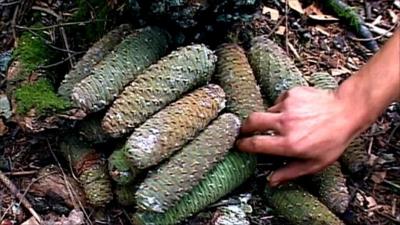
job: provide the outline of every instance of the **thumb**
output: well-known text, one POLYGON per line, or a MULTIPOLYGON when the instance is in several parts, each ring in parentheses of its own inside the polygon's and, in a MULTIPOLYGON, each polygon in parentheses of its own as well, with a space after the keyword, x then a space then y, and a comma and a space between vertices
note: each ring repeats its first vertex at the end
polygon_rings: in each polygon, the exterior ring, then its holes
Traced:
POLYGON ((274 187, 284 182, 309 174, 314 173, 318 171, 320 167, 315 161, 308 160, 306 161, 295 161, 290 163, 284 167, 279 169, 271 174, 269 178, 269 183, 271 187, 274 187))

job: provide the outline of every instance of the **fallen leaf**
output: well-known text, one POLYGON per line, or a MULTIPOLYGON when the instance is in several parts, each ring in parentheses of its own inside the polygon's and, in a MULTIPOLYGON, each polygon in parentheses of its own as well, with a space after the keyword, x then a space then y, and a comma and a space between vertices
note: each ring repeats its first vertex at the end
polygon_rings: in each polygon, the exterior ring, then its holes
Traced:
POLYGON ((315 4, 311 4, 311 5, 307 7, 304 11, 305 11, 305 15, 306 15, 310 18, 314 20, 321 21, 338 21, 339 19, 330 15, 327 15, 322 12, 315 4))
POLYGON ((371 177, 371 179, 374 183, 379 184, 383 182, 386 177, 387 172, 385 171, 381 171, 383 172, 374 172, 371 177))
POLYGON ((398 16, 393 10, 389 9, 388 11, 391 18, 391 22, 394 24, 396 24, 398 21, 398 16))
POLYGON ((376 18, 375 19, 371 24, 374 26, 375 26, 381 23, 382 19, 382 15, 380 15, 376 18))
MULTIPOLYGON (((286 0, 289 7, 294 10, 301 14, 304 14, 304 9, 302 7, 301 2, 300 4, 299 0, 286 0)), ((285 2, 285 0, 282 0, 282 2, 285 2)))
POLYGON ((316 27, 315 25, 315 30, 326 36, 330 36, 330 33, 325 30, 322 26, 318 25, 316 27))
POLYGON ((330 72, 332 76, 339 76, 345 74, 350 74, 351 72, 351 71, 344 67, 340 68, 335 68, 330 70, 330 72))
POLYGON ((22 225, 40 225, 34 217, 32 217, 30 218, 21 224, 22 225))
POLYGON ((8 132, 8 128, 4 123, 2 119, 0 119, 0 137, 4 135, 8 132))
POLYGON ((276 34, 284 36, 283 35, 285 34, 286 30, 285 26, 279 26, 277 30, 275 32, 276 34))
POLYGON ((270 15, 271 19, 271 20, 276 21, 279 19, 279 15, 280 15, 278 10, 264 6, 262 9, 262 13, 263 15, 268 14, 270 15))
POLYGON ((367 203, 367 208, 369 209, 377 206, 377 202, 376 201, 373 197, 369 196, 368 196, 366 197, 365 198, 365 199, 367 203))
POLYGON ((338 21, 339 19, 335 17, 328 15, 309 15, 308 17, 314 20, 321 21, 338 21))

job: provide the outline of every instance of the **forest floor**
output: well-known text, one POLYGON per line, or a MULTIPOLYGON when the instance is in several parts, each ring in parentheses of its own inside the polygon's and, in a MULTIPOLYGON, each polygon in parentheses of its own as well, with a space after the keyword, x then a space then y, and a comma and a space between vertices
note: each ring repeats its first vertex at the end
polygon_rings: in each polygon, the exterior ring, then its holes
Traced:
MULTIPOLYGON (((309 4, 303 4, 302 9, 294 5, 287 5, 277 0, 265 0, 259 9, 259 13, 252 22, 235 25, 234 30, 240 39, 243 31, 249 30, 257 34, 268 34, 281 45, 294 60, 306 77, 317 71, 328 71, 340 82, 353 74, 374 54, 364 47, 361 40, 356 37, 334 18, 328 17, 309 4)), ((42 190, 47 185, 56 187, 62 182, 58 180, 41 180, 36 176, 39 170, 51 164, 56 165, 70 175, 70 165, 53 153, 58 147, 61 130, 72 124, 61 124, 52 117, 40 118, 40 128, 37 128, 35 118, 20 115, 8 120, 0 118, 0 169, 27 199, 36 211, 49 221, 59 220, 60 214, 68 212, 74 203, 58 204, 57 199, 42 190)), ((385 111, 362 136, 366 144, 364 149, 370 156, 369 169, 358 177, 347 176, 347 182, 352 198, 350 206, 342 218, 347 224, 376 225, 400 224, 400 103, 393 103, 385 111)), ((53 38, 55 47, 64 49, 66 42, 72 51, 65 53, 64 61, 58 62, 65 73, 91 43, 79 45, 74 35, 54 35, 55 30, 66 25, 53 19, 58 16, 69 18, 77 6, 67 1, 40 0, 29 4, 22 1, 0 1, 0 94, 6 93, 7 83, 7 69, 2 66, 7 62, 21 31, 27 30, 27 26, 36 22, 32 12, 41 14, 41 20, 52 21, 53 26, 49 26, 47 30, 49 37, 53 38)), ((225 199, 232 198, 215 204, 196 216, 182 224, 213 224, 213 218, 219 215, 215 211, 218 206, 226 204, 238 204, 238 197, 250 196, 248 203, 249 210, 248 215, 252 225, 276 225, 285 223, 275 216, 263 200, 262 195, 267 173, 270 168, 269 164, 262 162, 258 167, 256 174, 245 184, 225 199)), ((398 24, 400 13, 400 1, 359 1, 353 0, 347 2, 356 8, 370 26, 373 34, 380 47, 383 45, 398 24)), ((10 191, 4 182, 0 182, 0 225, 21 224, 35 224, 27 221, 32 215, 10 191)), ((127 219, 128 211, 114 202, 105 210, 85 209, 86 224, 130 224, 127 219)), ((93 23, 93 18, 89 18, 67 26, 80 26, 84 29, 86 25, 93 23)), ((124 6, 117 7, 119 1, 108 1, 113 4, 117 17, 124 6)), ((118 21, 111 21, 107 27, 130 20, 125 18, 118 21)), ((99 150, 109 154, 108 146, 101 146, 99 150)), ((216 43, 206 43, 212 45, 216 43)))

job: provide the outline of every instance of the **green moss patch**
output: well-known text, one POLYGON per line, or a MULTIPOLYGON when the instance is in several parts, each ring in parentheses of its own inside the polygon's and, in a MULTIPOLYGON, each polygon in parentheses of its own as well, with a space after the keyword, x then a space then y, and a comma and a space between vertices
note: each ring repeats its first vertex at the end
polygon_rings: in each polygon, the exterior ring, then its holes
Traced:
POLYGON ((57 96, 54 90, 52 85, 47 79, 42 79, 33 84, 27 84, 17 89, 15 95, 17 103, 17 112, 23 114, 27 112, 31 109, 35 109, 38 115, 42 115, 51 112, 55 112, 64 110, 69 107, 69 103, 57 96))
MULTIPOLYGON (((40 66, 48 64, 52 55, 55 55, 49 48, 41 37, 42 36, 36 36, 29 32, 24 32, 21 36, 18 42, 18 46, 13 53, 14 60, 18 60, 21 64, 22 72, 15 78, 19 78, 23 79, 34 71, 40 66)), ((42 35, 41 33, 37 35, 42 35)))

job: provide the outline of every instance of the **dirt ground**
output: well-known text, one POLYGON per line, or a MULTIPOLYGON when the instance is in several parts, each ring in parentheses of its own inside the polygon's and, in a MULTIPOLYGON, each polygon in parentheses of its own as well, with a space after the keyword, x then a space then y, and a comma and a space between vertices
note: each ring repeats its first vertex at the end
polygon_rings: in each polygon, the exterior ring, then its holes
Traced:
MULTIPOLYGON (((236 23, 227 29, 237 40, 245 45, 249 34, 267 34, 284 48, 306 77, 317 71, 328 71, 340 82, 353 74, 374 54, 363 45, 364 41, 357 37, 343 24, 321 12, 312 5, 312 1, 302 1, 301 9, 295 5, 286 4, 279 0, 265 0, 256 11, 254 18, 249 22, 236 23)), ((69 118, 60 120, 57 116, 49 116, 39 119, 25 115, 17 115, 8 120, 0 118, 0 169, 24 195, 36 211, 49 221, 59 220, 61 214, 68 214, 76 202, 67 202, 51 195, 40 196, 45 185, 58 185, 65 177, 55 180, 44 180, 40 182, 36 178, 39 170, 51 164, 55 165, 66 173, 71 175, 71 166, 57 154, 60 136, 75 123, 69 118)), ((347 182, 352 198, 349 209, 340 217, 346 224, 369 225, 379 225, 400 224, 400 103, 393 103, 362 136, 370 159, 368 171, 356 177, 346 174, 347 182)), ((7 52, 14 49, 15 42, 21 33, 38 18, 51 25, 62 23, 54 19, 53 11, 65 18, 70 17, 78 5, 73 1, 42 0, 38 1, 6 1, 0 1, 0 94, 6 93, 7 85, 6 79, 7 71, 1 69, 1 62, 7 58, 7 52), (32 16, 38 12, 41 16, 32 16)), ((234 199, 245 194, 250 194, 248 217, 252 225, 277 225, 286 223, 274 215, 271 209, 265 204, 262 195, 267 173, 271 168, 269 160, 260 160, 256 174, 245 184, 225 199, 233 199, 215 204, 182 224, 213 224, 217 206, 236 204, 234 199)), ((370 1, 352 0, 347 2, 361 15, 370 26, 373 35, 379 46, 383 45, 398 24, 400 9, 400 1, 370 1)), ((21 224, 31 217, 30 213, 9 190, 4 182, 0 182, 0 225, 21 224)), ((86 224, 130 224, 127 218, 132 209, 122 207, 114 201, 105 209, 83 208, 77 207, 84 211, 86 224)), ((82 41, 67 32, 67 36, 59 35, 58 30, 62 25, 47 28, 49 37, 53 38, 55 47, 64 49, 66 42, 75 55, 67 60, 63 60, 58 67, 60 74, 65 74, 70 67, 85 51, 91 42, 82 41)), ((115 12, 106 25, 107 30, 119 23, 131 21, 132 12, 126 13, 128 6, 122 1, 107 0, 115 12)), ((223 41, 219 32, 202 34, 203 29, 187 31, 185 43, 201 41, 213 46, 223 41), (209 41, 212 34, 217 38, 209 41)), ((91 24, 91 17, 69 26, 79 26, 83 29, 91 24)), ((109 155, 111 144, 96 147, 98 151, 109 155)), ((139 18, 134 23, 138 26, 144 22, 139 18)), ((70 56, 65 51, 61 51, 65 59, 70 56)), ((54 80, 61 80, 60 76, 54 80)))

